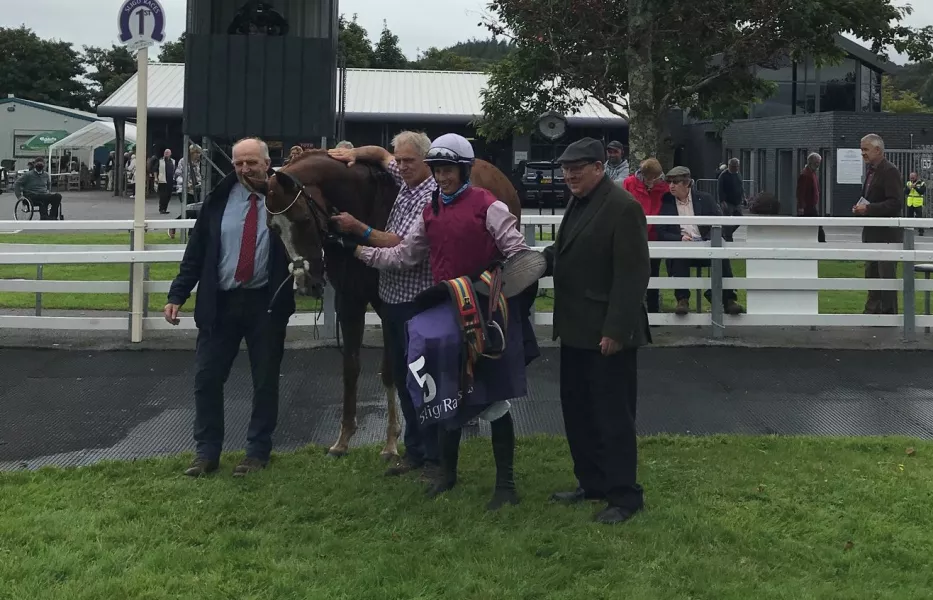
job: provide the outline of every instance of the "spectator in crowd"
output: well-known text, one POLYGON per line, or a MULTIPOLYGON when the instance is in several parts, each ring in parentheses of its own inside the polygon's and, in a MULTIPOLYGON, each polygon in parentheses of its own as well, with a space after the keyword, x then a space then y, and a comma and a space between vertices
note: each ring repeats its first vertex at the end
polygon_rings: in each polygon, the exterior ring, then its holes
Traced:
POLYGON ((136 169, 136 160, 135 153, 130 152, 125 156, 125 169, 127 186, 127 190, 131 199, 135 197, 136 169))
POLYGON ((159 153, 156 145, 151 148, 151 153, 147 161, 147 193, 158 193, 158 185, 156 178, 159 167, 159 153))
POLYGON ((625 157, 625 152, 624 147, 619 141, 613 140, 608 145, 606 151, 608 159, 605 166, 605 170, 608 177, 618 185, 622 185, 625 180, 630 174, 628 161, 625 157))
POLYGON ((555 339, 560 338, 560 395, 565 427, 578 486, 574 491, 554 493, 552 500, 569 505, 593 499, 606 501, 607 506, 593 517, 598 523, 613 524, 626 521, 644 507, 643 490, 637 479, 636 409, 637 405, 637 349, 651 341, 645 298, 651 272, 646 218, 641 205, 622 187, 614 184, 605 171, 606 151, 600 141, 587 137, 570 144, 559 159, 572 197, 559 228, 555 243, 544 250, 549 273, 554 279, 555 304, 553 318, 555 339))
POLYGON ((107 191, 114 191, 116 167, 115 151, 110 151, 105 171, 107 174, 107 191))
MULTIPOLYGON (((663 196, 671 190, 668 183, 663 180, 663 170, 657 158, 648 158, 642 162, 638 171, 625 179, 622 185, 641 205, 646 216, 656 216, 660 214, 663 196)), ((647 310, 651 313, 659 313, 661 304, 660 290, 656 289, 647 289, 647 310)), ((651 259, 651 277, 659 277, 661 259, 651 259)), ((656 226, 648 224, 648 241, 658 241, 656 226)))
POLYGON ((780 203, 772 193, 768 192, 759 192, 749 203, 749 209, 752 214, 757 215, 771 215, 773 216, 780 215, 781 211, 780 203))
MULTIPOLYGON (((926 190, 926 183, 918 177, 916 172, 909 173, 909 179, 905 186, 904 192, 906 196, 907 209, 906 214, 908 218, 923 218, 923 212, 924 198, 926 190)), ((924 235, 924 229, 918 229, 920 236, 924 235)))
MULTIPOLYGON (((745 193, 742 178, 739 171, 740 161, 736 158, 731 158, 728 162, 727 170, 721 173, 718 180, 718 191, 720 208, 724 216, 743 216, 742 207, 745 202, 745 193)), ((732 243, 734 231, 739 227, 735 226, 723 227, 723 239, 732 243)))
MULTIPOLYGON (((711 196, 694 189, 690 170, 686 167, 678 166, 670 170, 667 175, 667 181, 670 186, 670 192, 664 195, 660 215, 689 217, 698 216, 718 216, 722 214, 719 208, 711 196)), ((658 240, 672 242, 694 242, 710 240, 711 226, 686 224, 680 225, 658 225, 658 240)), ((690 267, 710 267, 709 259, 668 259, 668 275, 675 277, 690 277, 690 267)), ((737 301, 737 294, 733 289, 723 289, 723 308, 727 314, 736 315, 743 313, 744 309, 737 301)), ((690 289, 677 289, 674 294, 677 301, 675 312, 678 316, 689 314, 690 289)), ((731 262, 725 258, 722 262, 722 276, 728 278, 732 277, 731 262)), ((711 293, 708 289, 704 296, 711 302, 711 293)))
POLYGON ((31 169, 18 178, 14 184, 14 194, 19 199, 26 197, 33 203, 39 205, 40 220, 59 220, 62 197, 59 193, 51 194, 51 178, 45 167, 45 159, 39 156, 34 161, 31 169))
MULTIPOLYGON (((863 185, 861 199, 853 206, 852 211, 855 215, 870 217, 899 217, 904 203, 903 194, 904 190, 902 175, 896 167, 884 157, 884 141, 879 135, 871 133, 862 138, 860 144, 863 161, 867 164, 867 174, 863 185)), ((869 290, 864 310, 865 314, 898 314, 898 292, 894 290, 869 290)), ((864 227, 862 233, 862 243, 902 243, 902 229, 896 227, 864 227)), ((897 263, 890 261, 865 261, 865 278, 875 278, 892 279, 896 278, 897 263)))
MULTIPOLYGON (((806 165, 798 176, 796 189, 797 203, 797 216, 812 217, 818 217, 820 213, 820 187, 818 173, 821 163, 821 156, 815 152, 808 155, 806 165)), ((825 233, 821 225, 818 229, 818 241, 821 243, 825 242, 825 233)))
POLYGON ((172 195, 175 189, 175 177, 176 165, 175 161, 172 157, 172 151, 167 148, 163 151, 163 156, 158 162, 157 169, 155 173, 159 196, 159 214, 168 214, 168 206, 172 195))
POLYGON ((251 367, 253 389, 253 406, 247 433, 246 457, 234 468, 234 475, 243 476, 265 468, 269 461, 278 413, 280 369, 288 320, 295 309, 294 295, 285 291, 274 297, 274 293, 288 277, 289 258, 279 236, 270 234, 267 228, 263 196, 252 190, 248 181, 263 178, 273 173, 267 145, 261 140, 249 138, 234 144, 232 156, 235 171, 223 179, 207 198, 191 233, 178 274, 170 287, 163 318, 177 326, 179 311, 198 285, 194 317, 198 330, 194 384, 195 408, 194 436, 197 455, 184 473, 195 478, 217 470, 224 440, 224 386, 244 337, 251 367))
POLYGON ((202 186, 201 158, 204 150, 198 144, 190 144, 189 149, 188 156, 179 160, 176 166, 174 174, 174 189, 177 190, 183 205, 193 204, 199 200, 202 186), (185 176, 187 170, 187 190, 184 189, 185 176))
POLYGON ((291 147, 289 152, 289 156, 285 159, 284 164, 287 165, 304 152, 304 150, 300 145, 296 145, 291 147))
POLYGON ((335 148, 340 149, 352 149, 355 147, 354 146, 351 142, 346 140, 342 140, 336 144, 335 148))
MULTIPOLYGON (((383 303, 383 325, 386 329, 386 339, 392 357, 393 377, 405 423, 404 439, 405 454, 397 463, 389 466, 385 475, 394 476, 421 469, 427 480, 436 477, 439 464, 438 437, 437 427, 419 425, 415 407, 406 382, 408 372, 406 323, 418 313, 415 299, 420 293, 434 285, 429 259, 425 256, 417 265, 405 270, 389 269, 381 270, 379 278, 379 295, 383 303)), ((376 247, 393 247, 410 234, 438 186, 425 160, 432 142, 423 132, 403 131, 392 139, 394 156, 380 146, 366 146, 356 149, 339 147, 329 152, 331 156, 349 163, 362 159, 381 163, 401 187, 391 210, 385 232, 375 230, 346 213, 331 218, 341 232, 354 235, 376 247)))

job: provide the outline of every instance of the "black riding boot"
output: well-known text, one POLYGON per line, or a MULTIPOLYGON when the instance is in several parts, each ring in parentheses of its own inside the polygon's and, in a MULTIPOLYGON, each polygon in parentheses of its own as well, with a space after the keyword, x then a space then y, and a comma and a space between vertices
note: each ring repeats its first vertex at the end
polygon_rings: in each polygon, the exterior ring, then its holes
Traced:
POLYGON ((426 492, 429 497, 434 497, 450 490, 455 486, 457 478, 457 468, 461 435, 462 430, 460 428, 449 430, 442 425, 437 427, 439 444, 440 466, 437 470, 435 478, 426 492))
POLYGON ((496 467, 496 482, 493 497, 487 505, 487 510, 497 510, 506 504, 519 504, 519 498, 516 491, 513 472, 515 439, 514 426, 511 412, 491 423, 492 443, 493 451, 496 467))

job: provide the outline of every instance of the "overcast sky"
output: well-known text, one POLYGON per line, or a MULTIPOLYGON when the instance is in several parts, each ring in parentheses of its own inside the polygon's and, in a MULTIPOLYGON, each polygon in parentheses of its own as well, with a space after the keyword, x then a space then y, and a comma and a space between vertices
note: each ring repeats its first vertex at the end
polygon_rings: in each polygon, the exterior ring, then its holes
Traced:
MULTIPOLYGON (((434 46, 443 47, 475 37, 486 38, 490 35, 486 28, 479 25, 489 0, 339 0, 340 11, 350 18, 355 12, 374 43, 378 40, 384 19, 389 27, 399 38, 403 52, 411 59, 416 58, 418 51, 434 46)), ((53 37, 74 43, 77 48, 86 45, 108 46, 117 41, 116 16, 121 0, 87 0, 76 2, 65 0, 0 0, 0 26, 15 27, 24 24, 43 37, 53 37)), ((166 12, 168 37, 175 40, 184 28, 186 0, 161 0, 166 12)), ((915 9, 908 21, 912 26, 933 25, 933 0, 910 0, 915 9)), ((903 57, 891 55, 895 62, 904 63, 903 57)), ((152 50, 154 58, 158 51, 152 50)))

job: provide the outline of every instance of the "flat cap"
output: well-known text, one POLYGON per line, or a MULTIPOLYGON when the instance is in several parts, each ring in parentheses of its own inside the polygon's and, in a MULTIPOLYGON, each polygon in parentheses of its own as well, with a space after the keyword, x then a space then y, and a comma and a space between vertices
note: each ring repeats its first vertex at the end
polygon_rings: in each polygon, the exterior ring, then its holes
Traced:
POLYGON ((606 162, 606 153, 602 142, 596 139, 589 137, 585 137, 569 145, 563 153, 557 160, 558 163, 579 162, 584 161, 589 162, 593 162, 597 161, 602 162, 606 162))
POLYGON ((624 146, 617 140, 612 140, 607 146, 607 148, 617 149, 621 151, 624 151, 624 146))
POLYGON ((690 169, 684 166, 677 166, 668 171, 666 175, 668 179, 675 177, 691 177, 691 173, 690 169))

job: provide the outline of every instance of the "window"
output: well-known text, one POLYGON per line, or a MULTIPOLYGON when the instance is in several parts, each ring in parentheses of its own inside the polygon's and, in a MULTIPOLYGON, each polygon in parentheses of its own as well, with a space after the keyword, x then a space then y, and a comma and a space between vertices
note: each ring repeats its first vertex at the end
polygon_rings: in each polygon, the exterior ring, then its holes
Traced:
POLYGON ((816 81, 816 70, 815 65, 812 59, 808 57, 806 61, 797 63, 796 96, 795 100, 796 108, 796 114, 816 113, 816 100, 818 91, 816 81))
POLYGON ((774 94, 764 100, 753 108, 754 116, 758 118, 790 115, 793 114, 793 81, 789 80, 785 82, 774 82, 777 88, 774 94))
POLYGON ((822 67, 820 71, 820 112, 843 111, 856 111, 856 60, 847 57, 841 64, 822 67))
POLYGON ((759 149, 757 152, 756 171, 755 176, 755 185, 758 191, 762 191, 766 190, 767 157, 767 151, 763 149, 759 149))

